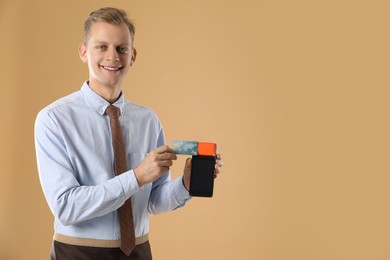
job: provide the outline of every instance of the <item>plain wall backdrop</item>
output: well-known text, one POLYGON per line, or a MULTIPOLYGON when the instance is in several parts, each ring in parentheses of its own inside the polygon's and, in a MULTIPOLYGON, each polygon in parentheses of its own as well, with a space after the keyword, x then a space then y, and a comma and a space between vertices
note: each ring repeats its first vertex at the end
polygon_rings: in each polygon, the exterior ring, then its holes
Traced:
MULTIPOLYGON (((155 110, 164 127, 168 144, 177 139, 215 142, 226 163, 215 185, 215 196, 211 199, 194 198, 185 208, 151 217, 151 242, 154 258, 159 260, 226 259, 303 260, 390 259, 389 188, 390 174, 389 74, 390 70, 389 1, 327 1, 197 0, 189 1, 177 0, 59 1, 39 0, 35 1, 1 0, 0 5, 0 84, 1 88, 0 211, 0 259, 48 259, 53 233, 53 218, 42 193, 37 172, 33 134, 34 121, 39 110, 55 100, 79 89, 88 76, 87 66, 78 59, 77 48, 83 37, 83 23, 90 12, 104 6, 113 6, 125 9, 136 25, 135 47, 138 51, 138 57, 124 84, 126 98, 155 110)), ((180 177, 186 156, 181 156, 172 169, 172 177, 180 177)))

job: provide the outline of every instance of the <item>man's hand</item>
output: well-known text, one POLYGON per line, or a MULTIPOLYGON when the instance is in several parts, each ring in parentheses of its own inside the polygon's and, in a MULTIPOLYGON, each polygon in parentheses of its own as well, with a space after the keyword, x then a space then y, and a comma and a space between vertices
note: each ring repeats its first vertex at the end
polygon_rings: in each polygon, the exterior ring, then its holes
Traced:
MULTIPOLYGON (((191 170, 192 160, 191 158, 187 158, 185 165, 184 170, 183 182, 186 189, 189 191, 190 184, 190 180, 191 170)), ((217 178, 217 176, 221 171, 222 166, 223 168, 223 163, 222 158, 220 154, 217 154, 216 157, 215 169, 214 178, 217 178)))
POLYGON ((166 145, 157 148, 148 154, 144 159, 134 170, 134 172, 140 187, 146 184, 154 181, 160 177, 161 175, 169 170, 173 163, 172 160, 176 160, 177 158, 174 152, 171 148, 166 145))

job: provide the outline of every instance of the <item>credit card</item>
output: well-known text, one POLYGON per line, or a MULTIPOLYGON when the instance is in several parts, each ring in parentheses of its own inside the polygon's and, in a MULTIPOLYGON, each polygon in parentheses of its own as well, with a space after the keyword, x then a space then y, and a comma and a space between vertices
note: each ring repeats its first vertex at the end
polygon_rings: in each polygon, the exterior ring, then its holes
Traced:
POLYGON ((174 140, 172 143, 172 148, 175 152, 176 154, 193 155, 198 155, 198 142, 196 141, 180 141, 174 140))

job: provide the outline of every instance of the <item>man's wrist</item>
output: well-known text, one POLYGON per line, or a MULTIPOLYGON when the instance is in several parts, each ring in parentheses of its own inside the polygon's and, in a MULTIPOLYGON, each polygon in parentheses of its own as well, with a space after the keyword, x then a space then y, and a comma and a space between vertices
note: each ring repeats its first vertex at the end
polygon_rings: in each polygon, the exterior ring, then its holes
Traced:
POLYGON ((134 174, 135 178, 136 179, 139 186, 140 187, 142 187, 144 184, 141 179, 142 179, 140 174, 139 174, 137 169, 133 169, 134 174))

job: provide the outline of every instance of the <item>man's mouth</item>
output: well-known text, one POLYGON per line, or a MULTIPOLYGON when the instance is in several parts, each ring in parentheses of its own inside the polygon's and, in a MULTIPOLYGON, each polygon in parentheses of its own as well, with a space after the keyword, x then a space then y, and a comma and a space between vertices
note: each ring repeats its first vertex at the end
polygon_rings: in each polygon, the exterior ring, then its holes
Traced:
POLYGON ((118 71, 122 69, 122 67, 117 67, 105 66, 101 65, 102 68, 106 70, 113 71, 118 71))

